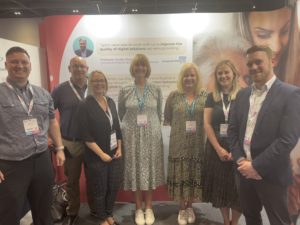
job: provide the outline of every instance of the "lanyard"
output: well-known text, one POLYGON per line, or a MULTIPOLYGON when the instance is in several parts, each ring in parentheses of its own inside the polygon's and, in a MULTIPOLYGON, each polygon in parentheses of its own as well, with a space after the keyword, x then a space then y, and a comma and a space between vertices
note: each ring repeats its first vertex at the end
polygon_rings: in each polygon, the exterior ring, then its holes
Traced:
POLYGON ((229 112, 230 108, 231 100, 229 100, 229 103, 227 107, 226 106, 224 101, 224 97, 222 92, 221 94, 222 104, 224 116, 225 118, 225 122, 228 123, 229 112))
POLYGON ((145 85, 143 93, 143 96, 140 98, 138 94, 138 90, 136 86, 135 89, 135 96, 137 97, 138 103, 138 107, 140 111, 144 111, 143 110, 145 106, 145 100, 148 94, 149 89, 147 85, 145 85))
POLYGON ((18 95, 18 94, 12 85, 7 82, 5 82, 8 87, 16 94, 23 108, 28 115, 29 117, 31 113, 33 108, 33 98, 34 94, 33 89, 31 85, 29 85, 29 89, 32 95, 32 100, 31 98, 28 108, 25 102, 22 97, 18 95))
MULTIPOLYGON (((70 79, 69 81, 70 87, 71 87, 74 93, 80 102, 81 101, 83 100, 80 95, 79 95, 72 82, 71 81, 70 79)), ((86 98, 87 94, 87 89, 86 89, 84 94, 84 98, 86 98)))
POLYGON ((191 105, 189 105, 186 97, 184 95, 183 97, 185 102, 186 112, 188 113, 191 118, 194 114, 196 103, 198 97, 194 97, 194 98, 191 105))
POLYGON ((108 113, 108 114, 103 110, 101 106, 99 101, 94 97, 97 102, 99 106, 104 112, 106 116, 109 120, 111 128, 112 130, 113 124, 113 119, 111 111, 107 102, 107 100, 105 96, 103 96, 104 99, 107 105, 108 113))

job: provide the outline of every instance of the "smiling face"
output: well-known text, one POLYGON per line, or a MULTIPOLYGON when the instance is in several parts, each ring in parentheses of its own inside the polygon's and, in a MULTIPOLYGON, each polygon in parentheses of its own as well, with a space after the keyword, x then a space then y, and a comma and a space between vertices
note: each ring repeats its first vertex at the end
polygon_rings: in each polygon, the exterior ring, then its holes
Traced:
POLYGON ((185 73, 182 79, 182 83, 183 89, 187 90, 188 89, 196 89, 197 85, 197 75, 196 71, 192 68, 189 68, 185 73))
POLYGON ((107 81, 104 75, 105 74, 103 74, 99 72, 93 72, 95 73, 91 74, 90 83, 91 81, 93 95, 98 96, 102 96, 106 94, 107 90, 107 81))
POLYGON ((276 10, 267 12, 251 12, 248 18, 250 31, 254 45, 268 45, 273 51, 274 53, 273 60, 275 68, 281 60, 282 54, 287 47, 288 46, 290 29, 291 27, 291 9, 287 8, 284 8, 276 10))
POLYGON ((234 76, 232 69, 227 65, 225 64, 221 65, 220 65, 216 71, 215 76, 217 82, 221 88, 221 89, 226 90, 232 88, 234 76))
POLYGON ((147 75, 147 65, 146 67, 145 63, 141 62, 136 62, 138 63, 134 64, 132 69, 134 76, 135 79, 144 79, 148 77, 146 77, 147 75))
POLYGON ((264 84, 271 79, 273 75, 273 71, 272 67, 273 67, 272 61, 267 55, 264 51, 257 51, 247 55, 247 64, 249 71, 249 73, 254 83, 257 88, 261 88, 264 84))
POLYGON ((86 40, 80 39, 79 42, 80 47, 81 51, 85 51, 87 45, 86 40))
POLYGON ((13 82, 19 83, 23 83, 27 82, 29 75, 31 71, 31 65, 30 58, 24 53, 20 52, 16 52, 11 54, 10 54, 7 56, 6 57, 5 67, 8 72, 8 79, 13 82))
POLYGON ((88 71, 88 67, 86 61, 80 57, 75 57, 70 60, 69 71, 71 74, 71 76, 74 81, 83 79, 85 78, 88 71))

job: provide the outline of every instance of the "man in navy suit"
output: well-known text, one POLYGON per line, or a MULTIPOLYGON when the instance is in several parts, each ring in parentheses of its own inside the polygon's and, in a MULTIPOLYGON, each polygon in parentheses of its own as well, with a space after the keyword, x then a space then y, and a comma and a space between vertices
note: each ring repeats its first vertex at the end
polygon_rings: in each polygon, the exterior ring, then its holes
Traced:
POLYGON ((230 119, 228 133, 230 140, 230 147, 232 155, 237 167, 238 178, 241 205, 246 221, 246 225, 261 225, 262 221, 260 213, 264 206, 271 225, 290 225, 291 223, 287 207, 287 187, 292 181, 292 173, 290 163, 290 152, 294 147, 300 135, 300 89, 282 82, 277 78, 273 71, 272 55, 272 51, 269 47, 263 46, 253 46, 247 50, 247 64, 250 75, 253 81, 253 85, 240 91, 237 96, 235 104, 230 114, 230 119))

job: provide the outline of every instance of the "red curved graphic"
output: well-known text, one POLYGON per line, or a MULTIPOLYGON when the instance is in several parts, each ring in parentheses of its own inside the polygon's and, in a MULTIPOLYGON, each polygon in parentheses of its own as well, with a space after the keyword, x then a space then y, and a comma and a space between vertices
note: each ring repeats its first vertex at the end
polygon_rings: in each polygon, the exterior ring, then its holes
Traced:
POLYGON ((39 29, 40 33, 40 41, 41 47, 46 49, 47 60, 48 70, 48 87, 51 91, 59 82, 59 75, 62 58, 66 45, 71 34, 75 27, 83 16, 81 15, 77 15, 75 16, 56 16, 46 17, 44 21, 40 25, 39 29), (52 76, 53 80, 50 80, 50 76, 52 76))

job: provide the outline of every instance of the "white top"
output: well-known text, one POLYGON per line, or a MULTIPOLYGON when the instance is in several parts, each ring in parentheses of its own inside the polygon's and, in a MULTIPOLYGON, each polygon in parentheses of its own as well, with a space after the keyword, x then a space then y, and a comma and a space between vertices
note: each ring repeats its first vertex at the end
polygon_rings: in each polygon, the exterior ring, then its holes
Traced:
POLYGON ((251 146, 251 141, 253 133, 256 123, 258 114, 260 110, 268 92, 276 79, 276 75, 272 75, 274 76, 261 88, 263 89, 258 89, 253 85, 252 87, 252 91, 249 99, 250 105, 248 115, 246 130, 244 140, 244 145, 243 145, 247 160, 252 160, 251 155, 251 150, 250 152, 251 146))

